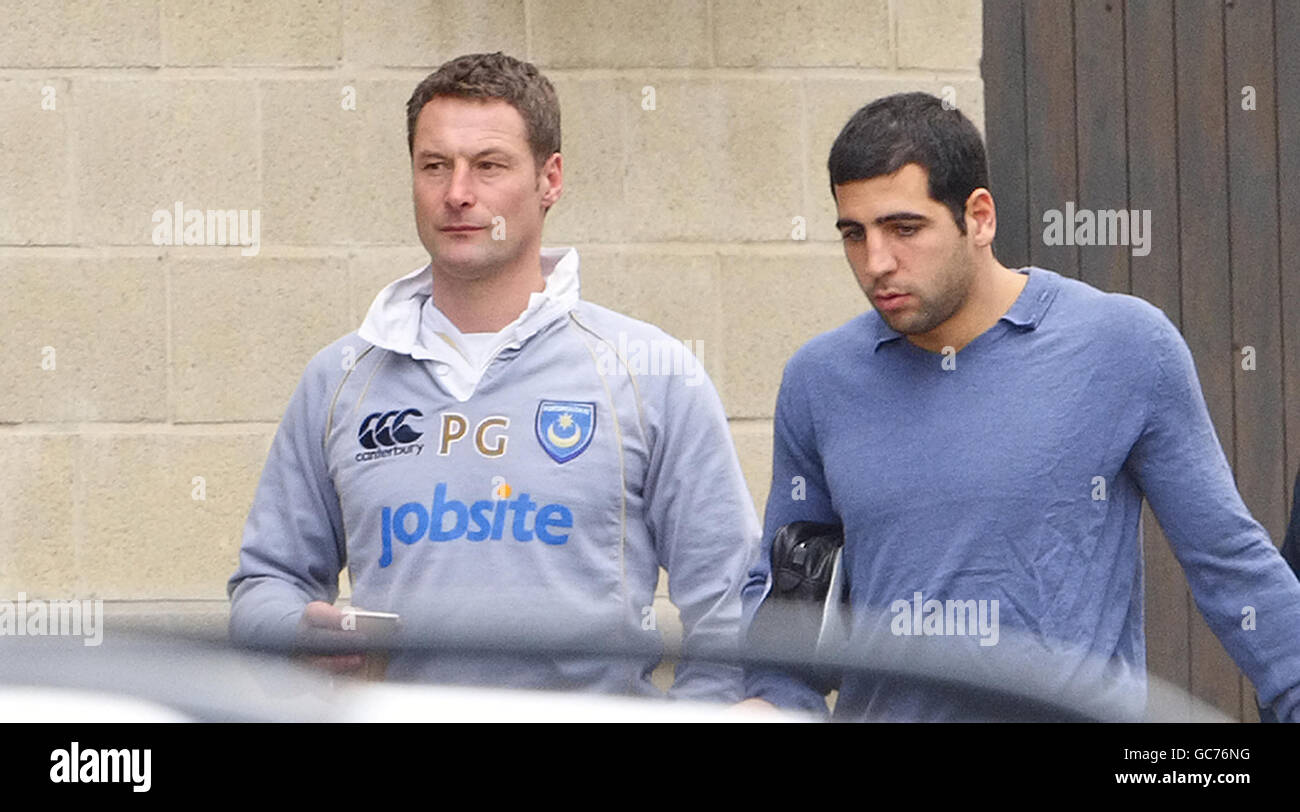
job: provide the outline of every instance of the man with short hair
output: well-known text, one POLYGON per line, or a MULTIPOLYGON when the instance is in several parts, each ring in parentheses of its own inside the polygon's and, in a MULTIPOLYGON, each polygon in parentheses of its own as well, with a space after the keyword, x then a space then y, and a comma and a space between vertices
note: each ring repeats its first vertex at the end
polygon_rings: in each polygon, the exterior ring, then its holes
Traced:
MULTIPOLYGON (((829 171, 846 258, 874 309, 809 342, 787 363, 776 406, 773 480, 766 511, 763 548, 743 593, 749 619, 769 589, 769 551, 775 530, 798 520, 843 525, 843 562, 851 616, 850 651, 864 654, 907 637, 914 650, 953 652, 976 673, 1010 651, 1048 655, 1058 672, 1041 682, 1060 687, 1084 672, 1128 688, 1110 695, 1140 712, 1146 694, 1140 513, 1144 495, 1168 535, 1202 613, 1227 650, 1282 719, 1300 720, 1300 585, 1242 501, 1213 429, 1186 344, 1163 312, 1139 298, 1102 291, 1042 268, 1007 269, 992 254, 996 219, 981 136, 966 117, 925 93, 884 97, 860 109, 843 128, 830 152, 829 171)), ((843 678, 835 716, 852 719, 937 720, 980 717, 979 711, 906 679, 849 673, 843 678)), ((825 711, 824 697, 801 678, 771 668, 747 672, 747 696, 782 706, 825 711)))
MULTIPOLYGON (((543 219, 563 191, 559 104, 552 86, 532 65, 498 53, 461 56, 444 64, 418 85, 406 108, 416 222, 431 262, 380 291, 360 328, 321 351, 310 362, 275 437, 245 530, 239 568, 230 580, 232 638, 243 641, 283 643, 295 640, 300 624, 337 630, 344 620, 334 603, 340 569, 348 567, 355 607, 402 615, 408 642, 419 642, 422 630, 488 649, 507 641, 506 649, 469 654, 404 652, 389 662, 389 678, 653 694, 644 642, 659 639, 652 606, 660 567, 668 569, 670 596, 682 613, 685 652, 734 649, 740 616, 739 587, 758 540, 758 525, 717 394, 692 353, 659 329, 579 299, 578 253, 541 247, 543 219), (577 656, 602 647, 643 651, 639 660, 577 656), (534 644, 558 653, 543 659, 515 657, 510 646, 534 644), (674 363, 646 368, 647 353, 674 363)), ((729 701, 739 698, 740 668, 689 659, 678 667, 671 696, 729 701)))

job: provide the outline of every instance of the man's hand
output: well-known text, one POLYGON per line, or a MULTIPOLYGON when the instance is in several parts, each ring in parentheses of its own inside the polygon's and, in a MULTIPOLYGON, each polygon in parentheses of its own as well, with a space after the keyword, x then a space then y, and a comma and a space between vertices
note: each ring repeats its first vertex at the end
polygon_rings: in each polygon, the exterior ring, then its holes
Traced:
MULTIPOLYGON (((299 639, 321 642, 327 641, 354 642, 359 643, 363 640, 359 632, 343 629, 344 613, 333 605, 322 601, 313 601, 306 605, 299 626, 299 639)), ((342 654, 338 655, 303 655, 302 660, 309 665, 336 674, 360 676, 364 663, 364 654, 342 654)))
POLYGON ((756 697, 751 697, 740 702, 733 706, 733 710, 740 712, 761 714, 772 713, 781 713, 780 709, 775 705, 763 699, 756 697))

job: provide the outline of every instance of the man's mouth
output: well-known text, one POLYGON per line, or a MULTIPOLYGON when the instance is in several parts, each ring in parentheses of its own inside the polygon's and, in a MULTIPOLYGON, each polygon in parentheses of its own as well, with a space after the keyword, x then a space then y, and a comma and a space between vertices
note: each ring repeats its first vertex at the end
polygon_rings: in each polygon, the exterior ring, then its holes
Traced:
POLYGON ((458 225, 456 226, 450 226, 441 228, 440 230, 446 232, 469 232, 481 230, 486 227, 467 225, 458 225))
POLYGON ((892 310, 902 306, 910 297, 910 294, 902 293, 893 293, 891 294, 878 294, 873 297, 873 302, 876 308, 882 310, 892 310))

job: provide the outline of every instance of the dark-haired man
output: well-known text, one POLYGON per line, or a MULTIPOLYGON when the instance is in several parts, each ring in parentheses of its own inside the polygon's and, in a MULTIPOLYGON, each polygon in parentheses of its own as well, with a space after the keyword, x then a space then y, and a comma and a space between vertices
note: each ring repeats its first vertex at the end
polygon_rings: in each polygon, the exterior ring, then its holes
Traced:
MULTIPOLYGON (((843 524, 853 647, 903 636, 958 652, 974 670, 994 661, 1014 639, 1016 657, 1042 653, 1057 670, 1039 683, 1062 688, 1080 675, 1109 679, 1108 695, 1140 713, 1145 685, 1140 507, 1144 495, 1167 533, 1203 614, 1229 652, 1283 719, 1300 719, 1300 585, 1241 500, 1212 427, 1188 349, 1175 326, 1157 308, 1136 297, 1107 293, 1041 268, 1009 270, 991 252, 996 223, 982 140, 969 120, 928 94, 908 93, 880 99, 857 111, 834 142, 828 165, 846 258, 875 309, 808 343, 788 362, 777 400, 773 481, 766 512, 763 550, 744 590, 748 618, 768 590, 768 551, 775 529, 795 521, 843 524)), ((981 714, 907 680, 846 675, 835 710, 839 717, 906 720, 970 719, 981 714)), ((756 669, 747 674, 747 695, 779 705, 825 711, 823 697, 794 675, 756 669)))
MULTIPOLYGON (((656 328, 579 299, 577 251, 541 248, 543 219, 563 190, 559 105, 552 85, 532 66, 499 53, 468 55, 449 61, 419 84, 406 107, 417 228, 431 262, 381 290, 359 329, 324 349, 311 361, 279 427, 247 522, 238 570, 230 580, 232 638, 258 643, 289 643, 300 624, 337 630, 344 620, 334 603, 340 569, 348 568, 354 606, 402 616, 410 643, 433 637, 479 650, 434 656, 408 651, 390 660, 389 678, 650 694, 654 653, 634 659, 568 655, 631 647, 642 652, 659 640, 652 604, 660 567, 668 569, 670 596, 682 613, 686 653, 734 647, 740 616, 739 587, 757 542, 758 526, 717 394, 688 348, 656 328), (514 657, 519 646, 558 652, 556 657, 514 657), (672 361, 644 368, 622 352, 672 361)), ((678 667, 671 695, 734 702, 740 689, 740 669, 691 659, 678 667)))

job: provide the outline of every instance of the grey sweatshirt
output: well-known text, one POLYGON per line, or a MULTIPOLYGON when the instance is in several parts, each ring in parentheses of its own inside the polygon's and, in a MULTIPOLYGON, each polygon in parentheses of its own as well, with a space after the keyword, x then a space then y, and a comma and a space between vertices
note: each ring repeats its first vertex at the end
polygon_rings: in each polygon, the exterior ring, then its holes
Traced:
MULTIPOLYGON (((658 647, 660 639, 652 604, 660 565, 669 571, 669 596, 681 613, 685 651, 730 651, 736 646, 740 614, 739 587, 758 547, 759 525, 737 461, 721 402, 694 354, 662 330, 579 299, 577 253, 572 249, 543 249, 545 288, 500 335, 500 348, 479 367, 457 346, 455 329, 429 302, 433 275, 428 265, 389 285, 376 298, 361 328, 323 349, 310 361, 278 427, 246 524, 238 568, 229 581, 231 639, 241 643, 283 644, 292 640, 306 602, 336 600, 338 575, 347 566, 356 607, 401 613, 408 641, 428 632, 478 639, 543 640, 549 645, 658 647)), ((392 658, 388 676, 397 679, 636 693, 655 693, 648 677, 659 656, 653 651, 633 661, 571 656, 536 659, 406 652, 392 658)), ((741 695, 738 668, 689 659, 678 667, 671 696, 732 701, 741 695)))

